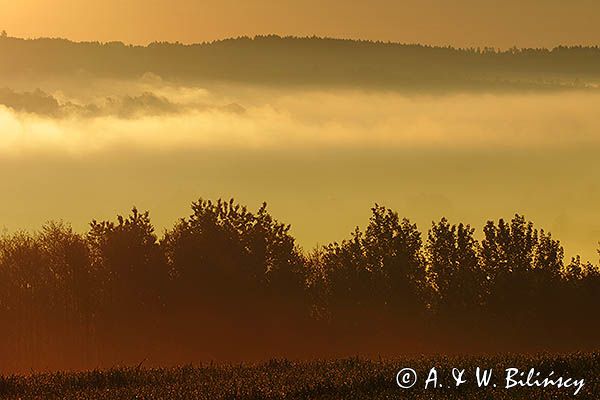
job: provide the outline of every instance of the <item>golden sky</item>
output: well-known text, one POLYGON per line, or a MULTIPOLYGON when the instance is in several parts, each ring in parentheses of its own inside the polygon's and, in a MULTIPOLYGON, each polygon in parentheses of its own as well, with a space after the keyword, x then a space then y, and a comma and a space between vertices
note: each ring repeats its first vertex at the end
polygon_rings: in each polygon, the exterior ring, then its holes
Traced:
POLYGON ((379 40, 459 46, 532 47, 551 47, 561 44, 576 44, 593 45, 600 44, 600 24, 596 24, 600 11, 600 1, 594 0, 452 0, 381 0, 359 1, 337 0, 119 0, 0 0, 0 29, 6 29, 11 36, 28 37, 51 36, 81 40, 120 41, 143 44, 157 40, 195 42, 230 37, 271 33, 286 35, 311 35, 379 40))

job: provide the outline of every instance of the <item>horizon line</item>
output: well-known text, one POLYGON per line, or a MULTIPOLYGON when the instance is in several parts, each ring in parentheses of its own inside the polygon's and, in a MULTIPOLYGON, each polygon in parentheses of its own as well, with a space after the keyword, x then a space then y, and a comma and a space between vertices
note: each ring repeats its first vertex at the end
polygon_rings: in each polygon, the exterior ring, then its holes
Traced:
POLYGON ((273 39, 304 40, 346 42, 384 46, 413 47, 418 47, 434 49, 450 49, 459 51, 474 50, 497 52, 521 51, 526 50, 551 51, 564 48, 571 49, 575 48, 588 49, 600 49, 600 45, 594 45, 572 44, 571 45, 561 44, 551 47, 521 47, 514 45, 510 47, 499 47, 486 45, 472 46, 460 46, 435 44, 430 44, 415 42, 405 42, 386 40, 381 40, 335 37, 336 36, 300 35, 283 35, 274 33, 251 35, 241 35, 209 40, 193 42, 169 41, 154 40, 145 44, 125 42, 121 40, 112 40, 108 41, 94 40, 79 40, 58 36, 43 36, 27 37, 11 36, 5 31, 1 31, 3 34, 0 39, 9 39, 29 41, 55 40, 68 42, 74 44, 97 44, 101 45, 116 44, 121 44, 127 47, 137 48, 147 48, 157 44, 190 47, 217 44, 230 41, 273 39))

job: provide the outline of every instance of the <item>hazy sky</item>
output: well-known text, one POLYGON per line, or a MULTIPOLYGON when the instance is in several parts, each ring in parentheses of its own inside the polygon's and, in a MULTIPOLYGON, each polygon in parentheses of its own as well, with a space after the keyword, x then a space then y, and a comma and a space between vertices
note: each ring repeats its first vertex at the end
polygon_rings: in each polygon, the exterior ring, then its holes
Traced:
POLYGON ((381 0, 359 1, 336 0, 105 0, 0 0, 0 29, 6 29, 10 35, 23 37, 58 36, 78 40, 119 40, 131 43, 146 43, 157 40, 195 42, 235 36, 271 33, 297 35, 313 35, 461 46, 534 47, 551 47, 561 44, 600 45, 600 25, 596 21, 600 11, 600 2, 596 0, 453 0, 381 0))

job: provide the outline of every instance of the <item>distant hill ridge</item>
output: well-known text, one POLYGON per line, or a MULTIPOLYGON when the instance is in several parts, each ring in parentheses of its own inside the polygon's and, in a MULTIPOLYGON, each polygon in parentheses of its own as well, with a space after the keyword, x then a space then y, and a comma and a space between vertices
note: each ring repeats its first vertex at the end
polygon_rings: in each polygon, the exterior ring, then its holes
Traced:
POLYGON ((190 81, 214 80, 274 84, 377 86, 402 89, 468 88, 536 88, 593 87, 600 76, 600 47, 561 46, 550 49, 513 49, 475 48, 462 49, 423 45, 311 37, 285 37, 267 35, 252 37, 242 37, 195 44, 156 42, 145 46, 124 44, 120 42, 75 42, 65 39, 24 39, 5 36, 0 38, 0 74, 39 76, 71 75, 81 73, 99 77, 120 78, 138 77, 149 71, 167 79, 190 81))
POLYGON ((336 44, 343 45, 384 46, 389 47, 439 49, 450 49, 455 51, 459 51, 488 53, 492 52, 501 53, 544 52, 552 52, 568 50, 583 50, 600 51, 600 46, 584 46, 580 45, 568 46, 557 46, 553 48, 545 48, 541 47, 535 48, 520 48, 516 46, 505 50, 487 46, 483 47, 459 47, 400 42, 363 39, 355 39, 314 36, 282 36, 274 34, 266 35, 242 36, 191 43, 187 43, 163 41, 153 41, 147 45, 131 44, 127 44, 121 41, 75 41, 67 38, 55 37, 22 38, 6 36, 0 38, 6 40, 12 40, 32 42, 43 41, 55 41, 66 42, 72 44, 84 44, 107 45, 116 44, 131 47, 139 48, 150 47, 158 45, 168 45, 188 47, 215 45, 237 42, 284 42, 288 43, 295 42, 301 42, 324 43, 328 45, 336 44))

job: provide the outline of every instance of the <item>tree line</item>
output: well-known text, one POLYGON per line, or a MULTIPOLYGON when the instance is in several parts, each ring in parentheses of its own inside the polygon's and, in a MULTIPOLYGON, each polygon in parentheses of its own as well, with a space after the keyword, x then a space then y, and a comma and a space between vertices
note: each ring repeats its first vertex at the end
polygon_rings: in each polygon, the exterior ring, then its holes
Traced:
POLYGON ((121 42, 73 42, 68 40, 44 38, 28 40, 6 36, 0 37, 0 73, 10 77, 21 76, 28 78, 53 77, 79 78, 85 82, 91 77, 129 79, 151 73, 172 81, 189 83, 215 81, 284 85, 376 87, 392 90, 398 89, 436 91, 440 90, 535 89, 586 88, 586 81, 594 81, 600 75, 600 51, 599 47, 561 46, 551 49, 531 49, 459 48, 310 37, 282 37, 274 35, 242 37, 205 43, 189 44, 157 42, 144 46, 127 45, 121 42))
POLYGON ((281 355, 308 357, 341 354, 428 351, 497 351, 505 349, 538 350, 584 349, 598 347, 600 269, 576 256, 567 262, 560 242, 518 214, 510 220, 489 221, 483 228, 483 238, 478 240, 471 225, 451 223, 444 218, 432 224, 424 236, 414 224, 386 207, 375 205, 366 229, 357 228, 348 239, 304 252, 290 233, 290 226, 275 220, 264 205, 254 213, 234 201, 199 201, 192 203, 192 213, 159 236, 152 225, 148 212, 133 211, 112 221, 92 221, 86 234, 75 233, 67 223, 49 222, 38 231, 4 234, 0 240, 0 347, 5 371, 66 368, 90 368, 145 361, 160 364, 206 360, 257 359, 281 355))

